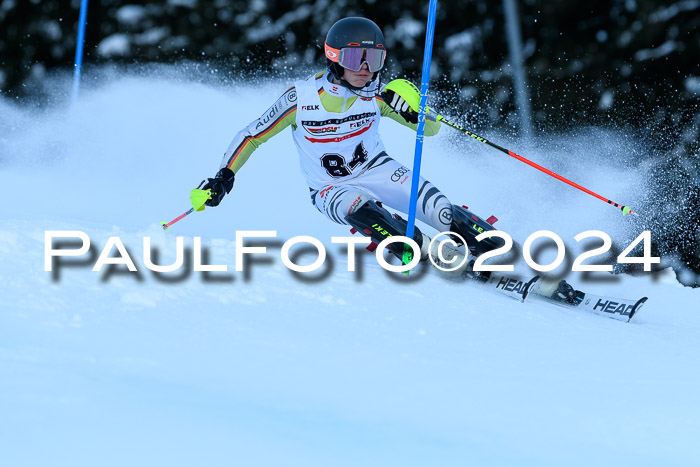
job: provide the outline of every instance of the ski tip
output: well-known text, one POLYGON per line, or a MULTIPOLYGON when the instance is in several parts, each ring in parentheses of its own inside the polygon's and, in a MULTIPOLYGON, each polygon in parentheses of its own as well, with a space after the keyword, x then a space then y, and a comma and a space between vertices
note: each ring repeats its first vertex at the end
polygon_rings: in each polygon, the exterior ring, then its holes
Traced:
POLYGON ((160 224, 163 228, 164 231, 168 231, 170 227, 167 222, 161 222, 161 224, 160 224))
POLYGON ((627 322, 629 323, 638 310, 639 310, 648 299, 648 297, 643 297, 637 301, 630 312, 629 317, 627 322))

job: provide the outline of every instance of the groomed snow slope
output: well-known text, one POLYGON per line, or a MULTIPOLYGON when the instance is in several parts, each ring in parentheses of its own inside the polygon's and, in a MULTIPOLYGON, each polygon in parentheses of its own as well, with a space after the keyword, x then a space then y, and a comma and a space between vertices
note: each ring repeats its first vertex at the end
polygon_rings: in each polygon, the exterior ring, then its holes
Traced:
MULTIPOLYGON (((431 274, 396 277, 380 269, 370 254, 363 254, 360 273, 347 272, 343 250, 329 238, 349 235, 346 227, 330 223, 311 206, 289 130, 262 147, 239 174, 234 190, 220 207, 191 215, 164 234, 158 225, 188 209, 188 193, 202 178, 213 175, 232 136, 286 90, 287 82, 220 87, 155 76, 118 77, 84 94, 72 113, 61 107, 39 112, 0 100, 0 180, 5 200, 0 229, 0 457, 5 466, 275 465, 616 466, 698 465, 700 426, 700 321, 697 290, 682 288, 668 273, 637 277, 567 275, 568 280, 586 290, 629 297, 650 296, 647 304, 630 324, 576 311, 512 301, 468 284, 453 284, 431 274), (96 257, 53 274, 44 270, 44 231, 77 229, 88 234, 98 254, 110 236, 119 236, 133 257, 141 274, 91 272, 96 257), (228 265, 228 274, 188 273, 169 282, 142 267, 142 241, 148 235, 166 263, 174 258, 176 236, 201 237, 211 263, 228 265), (311 235, 324 242, 334 263, 331 269, 298 278, 279 261, 280 243, 296 235, 311 235), (250 264, 247 275, 235 271, 235 231, 276 229, 278 243, 270 243, 267 259, 250 264)), ((456 204, 466 204, 481 216, 497 215, 499 228, 521 241, 536 230, 554 230, 577 255, 573 236, 588 229, 604 230, 616 240, 626 238, 635 220, 480 143, 461 138, 446 127, 437 138, 426 139, 422 172, 456 204)), ((529 147, 500 135, 484 135, 614 200, 631 204, 641 197, 644 175, 616 169, 629 139, 610 132, 602 139, 584 133, 539 139, 529 147)), ((414 138, 411 132, 386 119, 380 126, 389 154, 411 167, 414 138)))

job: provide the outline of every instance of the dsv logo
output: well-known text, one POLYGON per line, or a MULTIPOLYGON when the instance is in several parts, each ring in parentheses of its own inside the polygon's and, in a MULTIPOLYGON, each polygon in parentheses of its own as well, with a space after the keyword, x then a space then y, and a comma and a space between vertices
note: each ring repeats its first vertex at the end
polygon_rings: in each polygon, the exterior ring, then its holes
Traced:
POLYGON ((398 169, 392 174, 391 179, 394 182, 398 182, 404 174, 405 175, 410 170, 406 169, 408 168, 402 167, 398 169))

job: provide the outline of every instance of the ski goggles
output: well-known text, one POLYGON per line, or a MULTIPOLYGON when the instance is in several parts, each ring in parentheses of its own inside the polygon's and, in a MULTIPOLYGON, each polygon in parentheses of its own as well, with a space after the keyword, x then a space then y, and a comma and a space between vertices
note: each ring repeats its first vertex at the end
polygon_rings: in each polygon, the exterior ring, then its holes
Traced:
POLYGON ((370 72, 377 72, 383 68, 386 55, 386 49, 353 47, 347 48, 335 49, 325 44, 326 57, 332 61, 337 63, 344 68, 357 72, 361 70, 363 64, 367 63, 370 72))

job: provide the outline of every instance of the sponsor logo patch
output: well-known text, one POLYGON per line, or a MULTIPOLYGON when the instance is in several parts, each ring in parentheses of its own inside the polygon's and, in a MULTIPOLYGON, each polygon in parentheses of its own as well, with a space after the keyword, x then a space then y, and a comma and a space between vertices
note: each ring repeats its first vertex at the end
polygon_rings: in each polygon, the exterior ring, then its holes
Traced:
POLYGON ((319 127, 329 125, 340 125, 344 123, 351 122, 355 122, 376 116, 376 112, 361 113, 363 114, 352 115, 342 119, 330 119, 322 121, 311 121, 305 120, 301 122, 303 126, 307 127, 311 127, 315 126, 319 127))
POLYGON ((273 105, 259 120, 255 128, 257 129, 270 123, 280 111, 283 107, 278 102, 273 105))
POLYGON ((440 210, 439 214, 439 218, 443 223, 447 224, 451 224, 453 215, 451 207, 445 207, 440 210))
POLYGON ((348 211, 348 215, 355 211, 357 208, 363 197, 359 196, 354 201, 350 207, 348 211))
POLYGON ((334 133, 338 130, 338 126, 329 126, 331 127, 317 128, 310 128, 307 130, 313 134, 317 134, 334 133))
POLYGON ((398 182, 404 174, 405 175, 408 171, 409 170, 405 167, 400 167, 399 169, 395 170, 391 177, 391 181, 394 182, 398 182))

